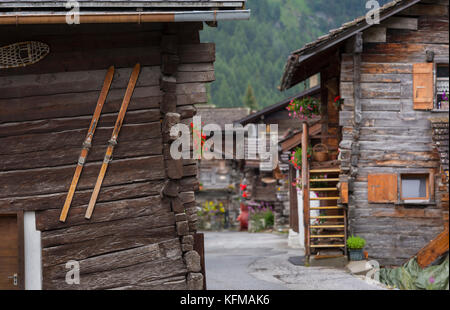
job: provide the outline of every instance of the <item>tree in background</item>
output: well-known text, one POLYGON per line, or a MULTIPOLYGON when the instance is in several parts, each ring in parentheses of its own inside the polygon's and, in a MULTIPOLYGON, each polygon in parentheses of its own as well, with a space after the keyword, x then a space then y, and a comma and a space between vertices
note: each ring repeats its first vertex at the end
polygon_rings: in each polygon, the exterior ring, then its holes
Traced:
MULTIPOLYGON (((337 1, 323 0, 248 0, 246 6, 253 11, 249 21, 220 22, 217 28, 205 27, 201 34, 201 42, 216 42, 216 60, 215 64, 216 80, 210 87, 212 103, 219 107, 242 107, 248 81, 252 81, 252 86, 256 100, 260 108, 272 105, 303 90, 303 85, 298 85, 289 90, 282 92, 278 91, 285 64, 289 54, 341 24, 366 13, 365 0, 341 0, 337 1)), ((381 6, 390 0, 379 0, 381 6)))
POLYGON ((244 97, 244 106, 248 108, 252 111, 257 111, 259 108, 258 104, 254 95, 254 92, 252 87, 249 83, 244 97))

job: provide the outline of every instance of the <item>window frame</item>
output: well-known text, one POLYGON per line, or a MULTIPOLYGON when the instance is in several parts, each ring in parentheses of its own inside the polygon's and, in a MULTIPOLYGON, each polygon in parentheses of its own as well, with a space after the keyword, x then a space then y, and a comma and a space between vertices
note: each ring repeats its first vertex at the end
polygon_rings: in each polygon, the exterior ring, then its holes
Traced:
POLYGON ((434 182, 435 175, 435 171, 432 169, 422 170, 400 171, 398 174, 398 203, 396 204, 403 205, 428 205, 435 204, 435 180, 434 182), (422 197, 414 198, 408 198, 404 199, 402 195, 402 176, 406 176, 404 175, 411 176, 426 176, 427 178, 426 184, 427 196, 426 198, 422 197))
POLYGON ((448 60, 444 61, 445 60, 437 60, 434 62, 433 75, 433 111, 436 112, 449 112, 449 109, 438 109, 437 104, 437 95, 438 77, 437 75, 438 71, 438 66, 445 65, 449 68, 449 64, 448 60))
POLYGON ((401 201, 419 201, 417 200, 424 201, 430 201, 430 174, 428 173, 400 173, 400 176, 399 197, 401 201), (406 179, 422 179, 420 178, 425 178, 426 186, 426 196, 424 197, 403 197, 403 180, 406 179))

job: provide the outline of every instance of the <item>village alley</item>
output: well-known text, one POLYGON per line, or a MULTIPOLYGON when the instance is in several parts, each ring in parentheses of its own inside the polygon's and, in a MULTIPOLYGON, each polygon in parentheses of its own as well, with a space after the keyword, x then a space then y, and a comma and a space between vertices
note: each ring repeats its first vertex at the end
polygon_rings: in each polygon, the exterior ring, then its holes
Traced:
POLYGON ((287 246, 286 236, 267 233, 250 234, 246 232, 206 232, 205 237, 205 253, 207 286, 207 290, 281 290, 285 289, 318 290, 336 289, 341 290, 367 290, 380 289, 380 287, 369 284, 363 280, 353 276, 342 269, 335 269, 316 267, 295 266, 288 261, 289 258, 304 255, 300 249, 292 249, 287 246))

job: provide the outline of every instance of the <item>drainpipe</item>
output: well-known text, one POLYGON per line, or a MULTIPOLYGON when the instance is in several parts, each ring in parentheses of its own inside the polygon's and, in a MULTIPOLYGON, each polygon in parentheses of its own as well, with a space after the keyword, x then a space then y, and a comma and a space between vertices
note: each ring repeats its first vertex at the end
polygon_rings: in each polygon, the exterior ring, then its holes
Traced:
MULTIPOLYGON (((162 22, 198 22, 202 21, 207 22, 234 20, 248 20, 250 17, 250 10, 216 10, 212 11, 193 11, 167 12, 144 12, 122 13, 80 13, 80 23, 139 23, 162 22)), ((0 24, 16 25, 25 24, 65 24, 67 13, 45 14, 38 14, 28 13, 16 14, 0 14, 0 24)))

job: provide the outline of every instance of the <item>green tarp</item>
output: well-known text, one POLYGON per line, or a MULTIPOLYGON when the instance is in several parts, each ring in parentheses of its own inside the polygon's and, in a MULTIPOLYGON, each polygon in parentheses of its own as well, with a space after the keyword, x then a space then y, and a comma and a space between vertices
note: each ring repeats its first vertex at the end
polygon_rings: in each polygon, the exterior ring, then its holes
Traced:
POLYGON ((447 255, 438 265, 434 265, 423 269, 418 265, 416 258, 413 258, 404 265, 402 267, 390 269, 384 268, 380 269, 380 282, 386 285, 404 290, 449 290, 449 256, 447 255))

